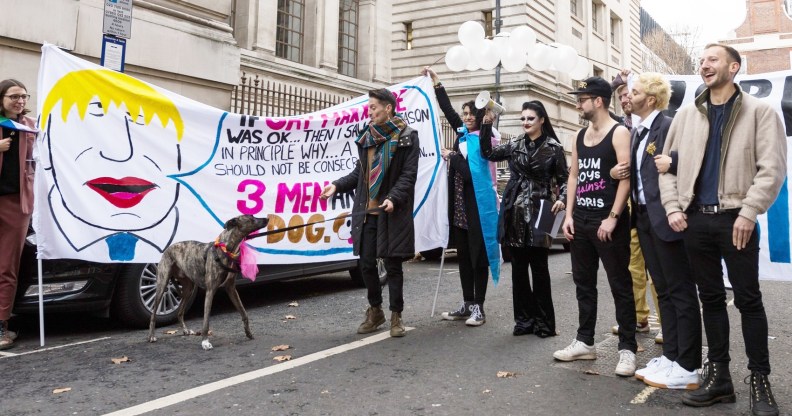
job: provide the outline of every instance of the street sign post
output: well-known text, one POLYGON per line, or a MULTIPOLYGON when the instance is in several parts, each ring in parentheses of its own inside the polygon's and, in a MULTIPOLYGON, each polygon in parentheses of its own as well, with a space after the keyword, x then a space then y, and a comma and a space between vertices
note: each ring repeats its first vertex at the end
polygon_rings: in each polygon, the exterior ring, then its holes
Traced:
POLYGON ((123 72, 125 60, 126 40, 131 38, 132 10, 132 0, 104 0, 104 7, 103 34, 101 60, 101 65, 119 72, 123 72))
POLYGON ((126 39, 131 39, 132 8, 132 0, 105 0, 104 10, 103 33, 126 39))
POLYGON ((104 35, 103 37, 101 58, 100 65, 119 72, 124 72, 125 55, 126 45, 126 39, 120 38, 110 35, 104 35))

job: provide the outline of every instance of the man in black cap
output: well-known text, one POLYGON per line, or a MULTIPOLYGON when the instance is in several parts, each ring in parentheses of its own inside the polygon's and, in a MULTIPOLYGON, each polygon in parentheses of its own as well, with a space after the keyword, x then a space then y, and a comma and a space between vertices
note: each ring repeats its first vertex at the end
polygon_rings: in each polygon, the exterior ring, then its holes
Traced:
POLYGON ((579 309, 579 325, 576 338, 569 346, 554 353, 554 358, 561 361, 571 361, 583 359, 596 359, 596 348, 594 342, 597 308, 597 274, 600 259, 605 267, 615 305, 619 339, 619 361, 614 373, 624 377, 633 376, 636 368, 635 355, 637 348, 635 336, 636 320, 631 277, 628 267, 630 254, 630 242, 629 217, 625 208, 629 192, 629 180, 613 180, 608 173, 618 162, 629 162, 630 133, 625 127, 611 118, 608 110, 612 93, 611 84, 599 77, 591 77, 579 83, 577 90, 569 93, 577 96, 577 108, 590 124, 579 131, 572 152, 572 161, 569 175, 566 218, 563 227, 564 234, 571 244, 572 269, 579 309))

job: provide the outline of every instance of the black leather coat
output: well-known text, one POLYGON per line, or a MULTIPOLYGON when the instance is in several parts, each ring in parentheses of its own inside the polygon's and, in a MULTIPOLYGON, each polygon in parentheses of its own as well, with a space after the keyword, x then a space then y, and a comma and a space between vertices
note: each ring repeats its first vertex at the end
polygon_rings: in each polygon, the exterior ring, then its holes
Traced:
POLYGON ((568 169, 563 147, 556 139, 545 137, 542 144, 533 149, 528 147, 531 141, 524 134, 508 142, 493 148, 490 141, 492 124, 483 124, 480 134, 480 143, 482 154, 491 161, 508 160, 510 176, 503 193, 500 212, 498 235, 500 242, 508 246, 521 247, 540 247, 549 248, 552 243, 552 236, 536 231, 533 226, 542 200, 552 205, 558 199, 566 201, 568 169))

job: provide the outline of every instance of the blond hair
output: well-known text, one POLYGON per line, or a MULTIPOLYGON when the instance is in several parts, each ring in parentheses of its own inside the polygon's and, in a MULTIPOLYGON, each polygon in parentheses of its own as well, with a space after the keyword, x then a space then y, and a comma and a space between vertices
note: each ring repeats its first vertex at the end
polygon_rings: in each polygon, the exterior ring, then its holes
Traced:
POLYGON ((662 111, 668 107, 671 95, 671 87, 669 81, 662 74, 654 72, 647 72, 638 76, 638 80, 644 88, 644 93, 655 98, 656 102, 655 109, 662 111))
POLYGON ((120 108, 123 103, 133 120, 137 120, 141 113, 147 126, 156 114, 164 127, 173 122, 177 135, 177 141, 182 139, 184 128, 183 121, 178 110, 173 102, 166 96, 143 82, 124 74, 110 70, 96 69, 87 69, 70 72, 60 78, 50 90, 44 102, 42 110, 42 128, 45 128, 50 114, 58 102, 62 102, 61 111, 61 117, 65 123, 72 107, 76 105, 80 119, 84 119, 88 106, 95 97, 100 101, 103 111, 106 115, 111 103, 120 108))

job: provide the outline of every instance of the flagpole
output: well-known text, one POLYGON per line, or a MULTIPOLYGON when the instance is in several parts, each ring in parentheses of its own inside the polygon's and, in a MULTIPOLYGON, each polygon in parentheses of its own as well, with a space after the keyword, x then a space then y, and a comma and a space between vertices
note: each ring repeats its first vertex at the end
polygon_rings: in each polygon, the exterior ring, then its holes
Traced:
POLYGON ((40 345, 42 348, 45 344, 44 316, 43 303, 43 263, 40 257, 37 259, 38 269, 38 289, 39 311, 40 345))
POLYGON ((432 306, 431 314, 430 317, 434 317, 437 298, 438 296, 441 278, 443 271, 444 267, 445 249, 446 248, 443 248, 441 258, 440 269, 437 282, 436 289, 432 306))

